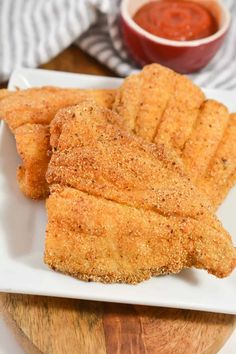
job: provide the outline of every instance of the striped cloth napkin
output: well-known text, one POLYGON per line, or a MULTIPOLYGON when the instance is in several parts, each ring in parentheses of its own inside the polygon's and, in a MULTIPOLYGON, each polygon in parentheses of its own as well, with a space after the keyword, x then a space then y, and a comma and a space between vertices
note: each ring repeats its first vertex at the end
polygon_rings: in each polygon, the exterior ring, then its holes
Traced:
MULTIPOLYGON (((139 69, 129 56, 123 44, 118 25, 120 0, 4 0, 0 0, 0 81, 6 81, 13 70, 18 67, 35 67, 48 61, 62 51, 71 44, 74 43, 121 76, 125 76, 139 69)), ((198 73, 189 76, 202 87, 231 89, 236 88, 236 0, 222 0, 229 8, 233 18, 230 32, 222 48, 208 66, 198 73)))

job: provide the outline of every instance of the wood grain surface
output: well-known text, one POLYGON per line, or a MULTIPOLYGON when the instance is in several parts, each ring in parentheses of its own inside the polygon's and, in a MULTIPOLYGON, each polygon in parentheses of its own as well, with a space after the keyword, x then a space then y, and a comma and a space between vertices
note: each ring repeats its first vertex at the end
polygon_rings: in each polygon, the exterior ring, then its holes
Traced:
POLYGON ((25 350, 30 353, 64 354, 68 353, 99 354, 174 354, 208 354, 217 353, 234 329, 235 317, 219 314, 173 309, 126 305, 66 299, 21 295, 15 295, 5 294, 2 299, 4 304, 3 310, 6 321, 10 324, 25 350))
MULTIPOLYGON (((148 307, 76 300, 12 294, 0 294, 1 310, 6 320, 27 353, 62 354, 167 354, 216 354, 231 334, 235 326, 235 316, 202 312, 173 309, 148 307)), ((47 69, 103 75, 114 75, 107 69, 85 54, 77 48, 72 46, 50 62, 41 66, 47 69)))

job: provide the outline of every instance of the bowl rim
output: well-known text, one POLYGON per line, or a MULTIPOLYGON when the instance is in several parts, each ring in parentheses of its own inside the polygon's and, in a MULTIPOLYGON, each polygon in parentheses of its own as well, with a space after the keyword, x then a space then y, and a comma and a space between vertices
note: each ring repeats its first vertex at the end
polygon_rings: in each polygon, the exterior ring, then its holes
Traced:
MULTIPOLYGON (((122 0, 120 7, 121 15, 123 19, 133 30, 137 32, 144 37, 154 42, 159 44, 163 44, 168 46, 181 47, 195 47, 213 42, 219 38, 227 32, 230 26, 231 20, 231 16, 228 8, 224 5, 222 1, 216 0, 219 6, 221 12, 223 12, 225 19, 223 26, 215 33, 212 35, 198 40, 186 41, 179 41, 167 39, 154 35, 148 32, 135 23, 129 13, 127 8, 130 1, 135 1, 133 0, 122 0)), ((150 2, 152 0, 146 0, 146 2, 150 2)))

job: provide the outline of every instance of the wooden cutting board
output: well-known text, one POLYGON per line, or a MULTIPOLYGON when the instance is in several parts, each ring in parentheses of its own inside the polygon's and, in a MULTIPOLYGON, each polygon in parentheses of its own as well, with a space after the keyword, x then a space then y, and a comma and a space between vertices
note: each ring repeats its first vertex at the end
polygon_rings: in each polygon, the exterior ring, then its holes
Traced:
MULTIPOLYGON (((27 353, 62 354, 167 354, 216 354, 234 330, 236 322, 236 316, 183 310, 96 302, 67 299, 52 298, 26 295, 2 294, 0 298, 2 313, 27 353)), ((75 47, 71 47, 49 63, 42 66, 47 69, 106 75, 112 75, 112 73, 75 47)))
POLYGON ((2 298, 4 305, 4 316, 14 331, 21 344, 28 353, 67 354, 171 354, 216 354, 233 331, 235 320, 234 316, 183 310, 105 303, 97 302, 22 295, 6 295, 2 298))

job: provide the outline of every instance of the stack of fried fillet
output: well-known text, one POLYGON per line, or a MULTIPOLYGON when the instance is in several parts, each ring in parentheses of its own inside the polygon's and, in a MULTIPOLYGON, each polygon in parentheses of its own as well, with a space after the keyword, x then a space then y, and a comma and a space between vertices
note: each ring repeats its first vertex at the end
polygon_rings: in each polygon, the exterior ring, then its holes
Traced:
POLYGON ((227 276, 235 266, 236 256, 230 237, 217 220, 210 205, 185 174, 170 151, 162 145, 149 144, 125 130, 119 117, 112 112, 94 105, 83 104, 60 111, 51 124, 51 143, 53 152, 46 178, 51 186, 51 193, 47 202, 48 216, 45 261, 51 267, 84 280, 136 283, 149 278, 153 275, 176 273, 186 267, 202 268, 219 277, 227 276))
POLYGON ((111 108, 114 98, 115 91, 111 90, 92 90, 70 89, 64 89, 53 87, 44 87, 42 88, 33 88, 13 93, 3 90, 0 96, 0 118, 3 118, 7 123, 15 137, 16 141, 17 150, 22 160, 22 166, 19 167, 17 174, 18 183, 23 193, 27 196, 34 199, 46 198, 49 192, 48 186, 46 182, 45 176, 50 156, 50 148, 49 139, 50 141, 49 124, 59 109, 79 103, 91 99, 103 107, 111 108))
POLYGON ((48 216, 45 261, 50 267, 85 280, 97 280, 107 282, 123 282, 136 283, 154 275, 179 272, 183 268, 193 266, 204 269, 219 277, 227 276, 236 265, 235 251, 230 238, 212 213, 224 198, 236 178, 236 115, 230 115, 226 107, 215 101, 206 99, 201 90, 184 77, 158 65, 154 64, 147 67, 139 74, 128 77, 117 91, 103 90, 62 89, 49 87, 8 93, 5 89, 0 95, 0 115, 8 124, 15 135, 17 148, 24 164, 18 171, 18 180, 23 193, 32 198, 43 198, 51 193, 47 202, 48 216), (47 182, 44 178, 48 167, 47 182))
POLYGON ((207 100, 200 88, 195 85, 187 78, 157 64, 153 64, 144 68, 140 74, 132 75, 126 79, 117 94, 113 109, 124 118, 126 128, 150 142, 162 143, 174 150, 182 160, 187 172, 196 186, 205 193, 215 208, 219 206, 236 180, 236 114, 229 114, 228 109, 222 104, 213 100, 207 100))

